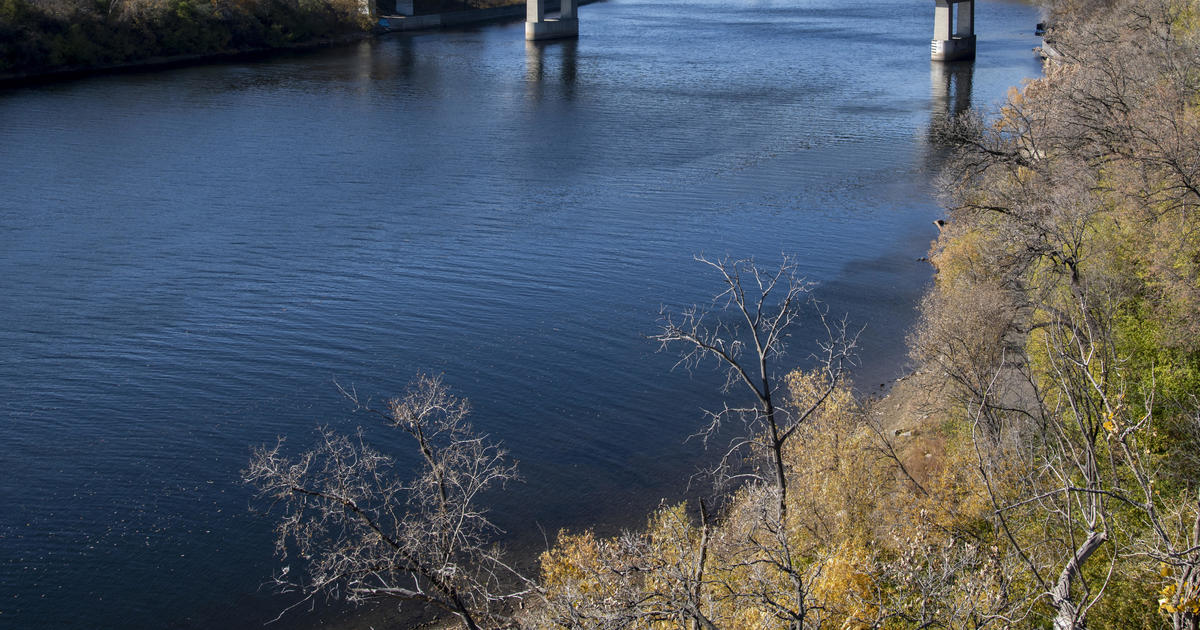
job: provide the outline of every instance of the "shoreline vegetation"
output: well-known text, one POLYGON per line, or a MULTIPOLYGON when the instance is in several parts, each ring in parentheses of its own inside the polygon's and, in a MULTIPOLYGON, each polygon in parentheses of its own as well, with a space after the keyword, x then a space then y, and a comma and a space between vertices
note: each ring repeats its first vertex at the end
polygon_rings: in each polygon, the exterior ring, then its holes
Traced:
MULTIPOLYGON (((364 12, 359 0, 0 0, 0 85, 82 77, 105 72, 162 68, 263 55, 270 52, 346 44, 390 31, 364 12)), ((495 19, 496 9, 522 3, 514 0, 444 0, 420 3, 421 14, 453 13, 461 24, 471 23, 469 15, 478 14, 480 22, 495 19)))
POLYGON ((352 38, 368 32, 369 26, 353 0, 111 0, 91 2, 68 0, 0 0, 0 75, 11 81, 55 74, 77 74, 143 64, 156 65, 352 38))
POLYGON ((391 459, 355 439, 324 433, 317 448, 294 458, 277 446, 258 449, 244 477, 281 518, 276 549, 297 565, 278 584, 312 596, 334 593, 351 601, 381 600, 440 609, 468 628, 683 628, 702 629, 937 628, 1103 628, 1195 630, 1200 627, 1200 29, 1199 0, 1057 0, 1049 7, 1055 51, 1043 78, 1028 82, 995 113, 965 112, 934 129, 943 142, 958 148, 943 177, 949 215, 930 255, 937 272, 909 341, 914 371, 881 400, 856 399, 844 367, 856 340, 843 324, 820 317, 830 335, 821 365, 801 372, 782 364, 782 340, 808 293, 790 260, 775 269, 740 260, 699 260, 718 284, 713 303, 665 315, 656 340, 691 368, 717 365, 729 374, 728 406, 710 417, 714 447, 725 454, 714 473, 720 505, 666 505, 647 517, 646 527, 606 539, 588 531, 560 532, 534 576, 515 570, 495 548, 480 494, 497 490, 516 473, 502 448, 466 423, 467 405, 428 377, 375 413, 385 424, 410 436, 425 464, 412 482, 392 477, 391 459))

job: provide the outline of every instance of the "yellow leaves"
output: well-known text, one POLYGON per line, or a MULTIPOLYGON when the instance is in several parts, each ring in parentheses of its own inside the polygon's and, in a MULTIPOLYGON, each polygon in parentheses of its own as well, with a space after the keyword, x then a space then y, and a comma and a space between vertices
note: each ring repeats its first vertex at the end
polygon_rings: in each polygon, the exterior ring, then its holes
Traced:
POLYGON ((1169 584, 1160 591, 1161 598, 1158 601, 1160 609, 1164 610, 1165 612, 1172 613, 1177 612, 1176 607, 1171 603, 1177 587, 1173 584, 1169 584))
POLYGON ((644 530, 626 533, 614 538, 598 538, 590 531, 579 534, 560 532, 554 548, 541 555, 542 583, 547 593, 547 610, 543 619, 549 628, 573 627, 569 621, 576 616, 595 619, 600 628, 611 622, 613 626, 635 630, 677 629, 681 603, 694 596, 694 586, 690 584, 698 555, 699 533, 690 521, 685 503, 673 506, 663 506, 650 517, 644 530))
MULTIPOLYGON (((1161 596, 1158 601, 1159 609, 1164 612, 1171 614, 1200 614, 1200 595, 1193 594, 1185 599, 1177 595, 1177 588, 1175 584, 1169 584, 1159 591, 1161 596)), ((1165 570, 1169 571, 1169 567, 1164 563, 1160 571, 1165 570)))
POLYGON ((836 604, 842 619, 840 627, 847 630, 871 627, 867 620, 875 619, 878 612, 873 602, 874 581, 871 575, 874 569, 863 553, 847 544, 838 549, 833 556, 824 562, 820 575, 813 587, 817 600, 836 604))
POLYGON ((786 402, 794 418, 798 418, 816 406, 816 410, 806 417, 785 448, 784 459, 793 482, 788 487, 789 529, 808 533, 808 541, 795 541, 801 546, 821 543, 832 544, 850 537, 859 538, 869 536, 874 520, 869 517, 877 505, 883 477, 882 463, 872 453, 874 435, 863 425, 861 411, 848 385, 844 383, 832 383, 825 372, 794 371, 785 377, 789 395, 786 402), (819 479, 820 483, 808 482, 819 479))
POLYGON ((650 517, 646 527, 649 543, 647 552, 654 555, 655 562, 661 565, 669 565, 688 564, 698 536, 688 517, 688 504, 681 503, 670 506, 663 506, 650 517))
POLYGON ((1007 94, 1008 102, 1016 106, 1023 105, 1025 98, 1023 93, 1018 87, 1009 87, 1007 94))
POLYGON ((947 284, 952 283, 968 272, 973 273, 980 267, 983 247, 987 245, 984 241, 984 233, 978 230, 956 232, 952 237, 947 235, 940 238, 938 244, 941 248, 932 256, 932 261, 939 273, 937 280, 939 284, 947 284))
MULTIPOLYGON (((559 533, 555 546, 540 555, 543 584, 550 589, 571 589, 585 593, 597 592, 605 587, 603 576, 615 566, 629 566, 647 558, 631 558, 611 539, 598 540, 590 530, 576 535, 564 531, 559 533)), ((684 502, 676 505, 661 508, 649 518, 645 535, 647 543, 643 551, 659 565, 690 562, 690 554, 697 538, 696 529, 690 523, 684 502)))
POLYGON ((822 371, 809 371, 795 370, 786 375, 785 380, 789 397, 788 403, 801 413, 819 402, 821 416, 829 417, 844 413, 853 409, 855 405, 854 397, 848 386, 843 383, 831 383, 828 374, 822 371), (832 392, 827 395, 831 388, 832 392))
POLYGON ((1171 573, 1171 566, 1164 562, 1160 563, 1159 574, 1163 577, 1169 577, 1171 573))
POLYGON ((596 576, 597 570, 600 566, 600 549, 593 533, 589 531, 577 535, 560 532, 556 545, 552 549, 542 553, 540 557, 543 584, 550 589, 563 589, 572 588, 586 593, 597 590, 600 585, 596 576))
POLYGON ((1007 130, 1016 130, 1020 129, 1019 120, 1021 116, 1020 111, 1026 100, 1026 96, 1021 90, 1016 87, 1010 87, 1007 93, 1007 104, 1000 108, 1000 115, 994 122, 992 127, 995 132, 1001 133, 1007 130))
POLYGON ((1111 434, 1117 434, 1120 428, 1119 420, 1124 404, 1124 391, 1115 396, 1116 402, 1115 408, 1107 410, 1102 413, 1104 420, 1102 424, 1103 428, 1111 434))
POLYGON ((774 617, 765 611, 754 607, 743 607, 736 612, 732 620, 732 624, 731 628, 739 630, 755 630, 775 627, 779 622, 774 617))

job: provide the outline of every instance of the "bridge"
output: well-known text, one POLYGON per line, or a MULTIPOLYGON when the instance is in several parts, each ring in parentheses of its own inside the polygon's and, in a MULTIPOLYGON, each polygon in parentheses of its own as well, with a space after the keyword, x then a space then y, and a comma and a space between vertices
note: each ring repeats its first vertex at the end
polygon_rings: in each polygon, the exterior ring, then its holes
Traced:
POLYGON ((939 61, 955 61, 975 58, 976 38, 974 32, 974 0, 935 0, 934 38, 931 42, 931 59, 939 61))
MULTIPOLYGON (((974 12, 975 0, 935 0, 934 36, 931 42, 931 59, 939 61, 950 61, 973 59, 975 55, 974 12)), ((526 39, 530 41, 578 37, 578 0, 561 0, 558 18, 547 17, 547 0, 527 0, 525 32, 526 39)))
POLYGON ((526 0, 527 14, 525 29, 526 40, 530 41, 578 37, 578 0, 561 0, 560 5, 559 17, 555 19, 546 17, 546 10, 547 0, 526 0))
MULTIPOLYGON (((520 16, 520 5, 504 5, 488 9, 462 10, 462 1, 448 0, 359 0, 365 14, 373 15, 372 5, 386 4, 399 15, 386 15, 380 18, 380 25, 387 30, 416 30, 520 16), (446 13, 448 4, 459 7, 446 13)), ((974 0, 935 0, 933 39, 931 41, 931 59, 938 61, 954 61, 975 58, 976 40, 974 29, 974 0)), ((595 0, 526 0, 525 39, 532 41, 579 37, 578 9, 580 4, 595 0), (555 6, 559 9, 557 17, 549 17, 555 6)))

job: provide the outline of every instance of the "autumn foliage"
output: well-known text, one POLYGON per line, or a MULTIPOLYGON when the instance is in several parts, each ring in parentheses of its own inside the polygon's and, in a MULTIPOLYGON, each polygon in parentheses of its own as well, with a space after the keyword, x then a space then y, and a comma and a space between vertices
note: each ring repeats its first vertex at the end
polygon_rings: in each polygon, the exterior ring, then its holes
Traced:
MULTIPOLYGON (((531 614, 531 625, 560 628, 1110 628, 1198 628, 1200 622, 1200 286, 1200 6, 1192 0, 1061 3, 1053 7, 1050 42, 1059 54, 1041 79, 1028 83, 997 113, 967 112, 937 131, 959 151, 945 175, 949 220, 931 254, 938 280, 921 305, 921 321, 910 340, 917 373, 882 401, 858 402, 841 376, 784 449, 785 484, 751 480, 730 495, 716 516, 664 505, 643 530, 612 539, 565 533, 541 561, 546 604, 531 614), (786 507, 776 507, 781 488, 786 488, 786 507)), ((779 413, 795 416, 826 391, 828 371, 789 373, 779 413)))
MULTIPOLYGON (((607 538, 589 531, 562 532, 540 559, 539 575, 517 579, 480 537, 444 537, 438 564, 398 543, 381 591, 439 603, 467 622, 542 629, 815 629, 1200 628, 1200 186, 1200 4, 1195 0, 1064 1, 1053 7, 1049 42, 1057 51, 1043 78, 1026 84, 997 112, 966 112, 937 129, 937 136, 958 149, 944 177, 949 219, 930 255, 938 273, 909 340, 915 371, 880 401, 856 398, 845 371, 857 338, 815 306, 829 338, 816 368, 788 372, 782 345, 811 292, 792 259, 771 270, 747 260, 697 258, 718 280, 713 303, 665 315, 657 340, 693 369, 715 364, 726 373, 729 404, 710 416, 709 438, 739 428, 713 474, 721 491, 710 503, 663 505, 638 529, 607 538), (393 583, 407 573, 418 577, 419 592, 397 591, 393 583), (462 593, 483 604, 453 603, 462 593), (495 594, 506 580, 520 587, 495 594)), ((276 448, 257 456, 267 490, 298 498, 276 448)), ((318 520, 363 529, 361 515, 331 499, 318 520)), ((480 515, 467 499, 444 513, 480 515)), ((347 577, 329 573, 311 587, 325 588, 347 577)), ((362 574, 381 580, 374 564, 363 562, 362 574)))

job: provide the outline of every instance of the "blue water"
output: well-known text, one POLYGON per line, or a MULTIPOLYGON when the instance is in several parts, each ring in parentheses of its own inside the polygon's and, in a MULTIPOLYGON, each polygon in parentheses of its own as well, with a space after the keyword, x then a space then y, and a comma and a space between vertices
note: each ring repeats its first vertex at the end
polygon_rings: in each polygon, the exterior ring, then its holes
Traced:
MULTIPOLYGON (((716 286, 693 254, 753 256, 768 264, 792 253, 832 311, 865 326, 858 385, 869 393, 903 368, 903 338, 931 270, 921 262, 940 212, 931 187, 941 148, 929 145, 928 124, 955 107, 994 105, 1009 87, 1040 72, 1031 50, 1037 10, 1017 1, 981 0, 977 13, 979 59, 947 68, 928 61, 933 8, 928 1, 609 1, 583 7, 579 42, 526 45, 520 21, 467 30, 389 36, 352 46, 244 62, 104 77, 0 92, 0 587, 0 627, 260 627, 293 600, 259 588, 273 568, 270 519, 249 512, 250 490, 237 483, 251 447, 284 436, 299 451, 322 423, 347 431, 363 423, 372 442, 389 451, 402 443, 342 400, 332 379, 380 398, 398 393, 418 371, 438 373, 473 404, 475 425, 504 442, 520 463, 525 482, 494 498, 497 518, 516 546, 536 546, 562 526, 612 528, 636 523, 661 499, 685 496, 688 477, 707 457, 698 441, 684 441, 702 422, 700 409, 720 404, 719 373, 678 371, 650 340, 660 309, 706 300, 716 286)), ((816 331, 811 320, 795 331, 785 367, 804 365, 816 331)), ((284 616, 283 627, 312 624, 331 614, 299 610, 284 616)))

